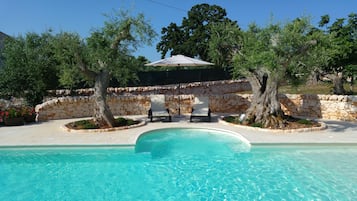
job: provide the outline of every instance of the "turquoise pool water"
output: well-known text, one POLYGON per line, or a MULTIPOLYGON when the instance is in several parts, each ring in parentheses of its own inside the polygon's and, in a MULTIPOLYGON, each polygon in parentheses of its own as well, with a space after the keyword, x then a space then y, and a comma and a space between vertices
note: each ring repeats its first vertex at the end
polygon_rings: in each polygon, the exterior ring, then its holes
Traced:
POLYGON ((153 131, 140 137, 136 147, 76 147, 38 148, 6 148, 0 149, 0 200, 150 200, 154 201, 169 200, 282 200, 354 200, 357 196, 357 146, 254 146, 250 147, 232 135, 227 135, 220 131, 197 129, 166 129, 153 131))

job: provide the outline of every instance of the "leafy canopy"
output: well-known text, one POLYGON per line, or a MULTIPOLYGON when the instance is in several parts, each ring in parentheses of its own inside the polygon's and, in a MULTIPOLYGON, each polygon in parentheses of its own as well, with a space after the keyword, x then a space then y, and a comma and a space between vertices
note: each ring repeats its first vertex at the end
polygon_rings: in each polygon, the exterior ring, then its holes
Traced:
POLYGON ((223 22, 221 23, 215 23, 211 25, 210 30, 211 34, 210 39, 208 43, 208 55, 213 63, 215 63, 215 65, 226 69, 227 68, 232 66, 232 60, 233 56, 238 50, 242 45, 241 31, 238 26, 235 22, 223 22))
POLYGON ((24 36, 19 36, 14 38, 10 38, 6 40, 4 48, 1 55, 2 55, 4 61, 4 65, 0 72, 0 93, 4 96, 10 96, 25 97, 30 105, 34 105, 42 101, 42 98, 46 90, 56 88, 58 84, 57 69, 57 62, 54 58, 53 45, 52 41, 53 37, 50 31, 48 31, 40 35, 35 33, 28 33, 24 36))
POLYGON ((330 23, 330 19, 329 15, 322 16, 319 25, 321 28, 325 26, 325 30, 320 30, 323 32, 329 37, 329 42, 331 46, 329 50, 330 61, 329 61, 328 65, 324 66, 323 70, 330 72, 350 72, 350 65, 357 65, 357 13, 352 13, 348 15, 348 21, 344 18, 339 18, 329 26, 327 25, 330 23))
POLYGON ((166 55, 170 51, 171 55, 182 54, 187 56, 194 57, 198 56, 202 60, 209 60, 208 51, 209 42, 211 35, 211 30, 210 25, 217 23, 236 23, 226 17, 226 10, 216 5, 203 4, 199 4, 192 7, 190 11, 188 12, 188 16, 183 18, 182 25, 178 25, 175 23, 171 23, 169 26, 162 28, 161 35, 162 33, 161 41, 157 45, 157 49, 161 54, 163 59, 166 55))
POLYGON ((93 77, 87 75, 77 66, 85 65, 91 71, 95 73, 105 70, 109 72, 111 76, 115 78, 119 84, 124 85, 130 80, 137 79, 136 74, 141 62, 131 55, 134 50, 144 44, 151 44, 152 40, 156 37, 156 33, 151 27, 142 14, 135 17, 130 16, 128 12, 120 11, 108 16, 108 20, 104 23, 104 27, 94 30, 90 36, 86 40, 82 40, 77 34, 69 33, 62 33, 57 36, 56 49, 58 58, 61 62, 61 72, 60 77, 61 84, 69 87, 85 80, 90 86, 93 82, 93 77))
POLYGON ((128 81, 137 79, 136 74, 144 62, 144 58, 135 58, 130 54, 143 44, 150 44, 157 35, 141 13, 134 18, 125 11, 120 11, 107 15, 108 19, 102 28, 95 29, 89 38, 83 39, 76 33, 63 32, 55 34, 50 30, 41 34, 31 33, 27 33, 26 35, 7 39, 4 48, 0 54, 4 63, 0 71, 0 95, 8 97, 14 96, 19 97, 26 97, 29 103, 33 105, 40 103, 47 90, 61 87, 70 88, 88 86, 93 86, 94 82, 93 77, 90 78, 78 68, 79 64, 83 63, 92 71, 97 73, 103 70, 108 70, 111 74, 121 86, 125 86, 128 81), (124 40, 118 40, 118 36, 122 36, 125 35, 124 40))
POLYGON ((234 75, 243 74, 248 76, 257 72, 261 72, 266 73, 270 76, 276 77, 277 81, 289 78, 295 80, 308 75, 314 65, 319 65, 326 62, 327 57, 322 56, 320 51, 323 46, 323 43, 321 43, 324 39, 322 34, 314 29, 307 18, 300 18, 302 19, 297 19, 285 25, 273 24, 270 25, 265 28, 260 28, 254 24, 251 24, 248 31, 242 32, 243 45, 242 46, 234 57, 235 62, 234 75), (316 61, 316 59, 320 53, 320 59, 316 61))

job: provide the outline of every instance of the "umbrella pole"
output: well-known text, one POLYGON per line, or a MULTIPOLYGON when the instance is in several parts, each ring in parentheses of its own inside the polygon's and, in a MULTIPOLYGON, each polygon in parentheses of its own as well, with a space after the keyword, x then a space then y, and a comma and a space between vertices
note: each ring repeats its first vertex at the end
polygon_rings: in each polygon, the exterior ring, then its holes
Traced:
POLYGON ((180 87, 181 89, 180 84, 179 82, 178 93, 178 103, 179 107, 178 110, 179 116, 181 116, 180 109, 180 87))

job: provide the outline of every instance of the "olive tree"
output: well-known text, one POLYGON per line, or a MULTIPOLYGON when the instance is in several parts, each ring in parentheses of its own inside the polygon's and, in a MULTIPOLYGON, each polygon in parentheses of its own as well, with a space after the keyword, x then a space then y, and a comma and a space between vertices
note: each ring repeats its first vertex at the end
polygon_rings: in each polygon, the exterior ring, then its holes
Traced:
POLYGON ((327 62, 325 56, 317 57, 318 53, 321 49, 320 45, 320 41, 323 37, 322 33, 314 30, 306 18, 297 19, 282 26, 277 24, 272 24, 264 28, 260 28, 253 24, 249 28, 249 30, 241 33, 242 37, 242 45, 235 54, 234 59, 234 73, 239 73, 244 75, 250 83, 252 88, 253 94, 251 105, 246 112, 244 123, 257 123, 264 127, 275 128, 284 128, 285 116, 281 109, 280 103, 278 99, 278 93, 279 83, 284 80, 296 80, 310 74, 312 67, 318 63, 322 63, 327 62))
POLYGON ((144 43, 150 44, 156 34, 141 13, 135 17, 129 16, 127 12, 122 11, 108 16, 108 20, 104 23, 104 27, 94 30, 86 40, 82 40, 77 34, 67 33, 62 33, 57 36, 56 50, 56 54, 59 60, 62 61, 62 73, 66 74, 66 80, 73 80, 74 76, 79 73, 91 83, 94 83, 94 92, 93 99, 95 103, 94 114, 94 121, 100 126, 104 126, 115 127, 115 119, 106 101, 107 95, 107 88, 112 77, 115 77, 119 82, 126 83, 133 75, 131 69, 134 57, 129 54, 140 45, 144 43))
POLYGON ((333 84, 333 90, 334 94, 345 94, 346 92, 343 85, 346 75, 351 77, 351 83, 352 85, 354 74, 356 73, 355 66, 357 63, 357 13, 352 13, 348 15, 348 20, 341 18, 337 19, 329 26, 330 19, 329 15, 322 16, 318 26, 322 27, 326 26, 325 34, 329 37, 329 41, 330 47, 329 52, 330 60, 328 64, 320 69, 329 74, 329 76, 332 80, 333 84))
POLYGON ((233 66, 233 57, 234 55, 242 45, 241 30, 235 22, 223 22, 219 23, 211 24, 210 30, 211 34, 210 39, 208 42, 208 55, 211 59, 211 60, 215 65, 226 69, 233 66))

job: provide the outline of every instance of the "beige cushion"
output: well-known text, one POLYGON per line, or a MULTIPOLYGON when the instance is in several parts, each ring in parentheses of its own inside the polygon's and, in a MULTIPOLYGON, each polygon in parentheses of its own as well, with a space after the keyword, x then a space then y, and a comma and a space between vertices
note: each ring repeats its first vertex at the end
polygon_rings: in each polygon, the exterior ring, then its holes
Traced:
POLYGON ((203 116, 208 115, 209 107, 209 98, 206 96, 197 96, 196 98, 195 96, 193 108, 194 109, 192 113, 193 116, 203 116))

